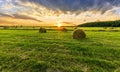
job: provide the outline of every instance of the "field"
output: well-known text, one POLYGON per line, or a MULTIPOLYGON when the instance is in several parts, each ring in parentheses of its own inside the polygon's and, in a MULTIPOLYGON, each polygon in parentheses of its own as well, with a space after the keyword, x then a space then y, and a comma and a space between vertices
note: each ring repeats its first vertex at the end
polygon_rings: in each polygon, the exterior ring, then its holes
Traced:
POLYGON ((115 28, 118 30, 109 31, 109 29, 106 31, 103 30, 103 28, 81 28, 84 29, 87 35, 87 38, 82 40, 76 40, 72 39, 72 28, 67 32, 62 32, 55 30, 48 30, 47 33, 39 33, 38 30, 2 30, 1 28, 0 33, 0 72, 2 71, 3 72, 120 72, 120 30, 119 32, 120 28, 115 28))

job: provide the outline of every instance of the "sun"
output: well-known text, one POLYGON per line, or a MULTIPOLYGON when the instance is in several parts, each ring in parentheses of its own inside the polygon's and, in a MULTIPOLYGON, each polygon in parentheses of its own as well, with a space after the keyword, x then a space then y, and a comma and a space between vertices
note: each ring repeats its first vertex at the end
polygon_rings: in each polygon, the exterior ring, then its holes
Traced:
POLYGON ((61 22, 57 22, 57 26, 60 28, 62 25, 62 23, 61 22))

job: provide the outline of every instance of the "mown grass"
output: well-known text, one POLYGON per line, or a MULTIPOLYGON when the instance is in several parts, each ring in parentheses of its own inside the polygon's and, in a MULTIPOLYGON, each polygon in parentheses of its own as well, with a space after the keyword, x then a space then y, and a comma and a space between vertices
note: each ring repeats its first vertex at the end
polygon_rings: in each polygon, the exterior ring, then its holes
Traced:
POLYGON ((86 31, 87 37, 86 39, 82 40, 76 40, 72 39, 72 31, 65 32, 54 31, 50 31, 50 30, 46 33, 38 33, 38 30, 0 30, 0 70, 4 72, 119 72, 120 68, 120 33, 118 32, 98 32, 86 31))

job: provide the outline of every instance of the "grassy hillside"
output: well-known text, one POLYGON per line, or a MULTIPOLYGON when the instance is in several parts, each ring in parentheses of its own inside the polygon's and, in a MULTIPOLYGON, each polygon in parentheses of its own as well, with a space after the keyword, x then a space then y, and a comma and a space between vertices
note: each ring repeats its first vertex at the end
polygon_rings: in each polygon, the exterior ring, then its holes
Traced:
POLYGON ((67 33, 63 33, 58 31, 47 31, 49 32, 44 34, 42 33, 38 33, 38 31, 36 30, 0 30, 0 70, 4 72, 120 72, 120 33, 118 32, 98 32, 86 31, 87 37, 86 39, 78 41, 79 40, 73 40, 72 37, 72 31, 68 31, 67 33))
POLYGON ((81 27, 120 27, 120 20, 116 20, 118 21, 110 21, 98 22, 92 22, 79 25, 81 27))

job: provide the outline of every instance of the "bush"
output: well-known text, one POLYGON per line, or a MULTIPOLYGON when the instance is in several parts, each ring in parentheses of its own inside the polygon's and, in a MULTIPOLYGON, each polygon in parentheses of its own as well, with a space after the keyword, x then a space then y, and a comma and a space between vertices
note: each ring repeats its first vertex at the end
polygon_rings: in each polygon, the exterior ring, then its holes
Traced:
POLYGON ((3 29, 9 29, 9 26, 4 26, 3 29))
POLYGON ((40 33, 46 33, 47 32, 45 28, 40 27, 39 32, 40 33))
POLYGON ((77 39, 77 40, 86 38, 86 35, 84 31, 80 29, 76 29, 73 33, 73 39, 77 39))

